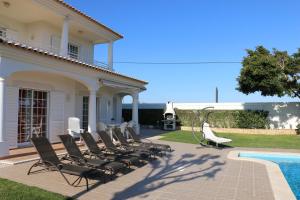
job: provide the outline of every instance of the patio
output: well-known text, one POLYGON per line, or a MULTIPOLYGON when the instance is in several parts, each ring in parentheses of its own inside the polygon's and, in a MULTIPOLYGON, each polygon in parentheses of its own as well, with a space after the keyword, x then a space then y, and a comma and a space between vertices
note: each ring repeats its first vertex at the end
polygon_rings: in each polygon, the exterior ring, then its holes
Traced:
POLYGON ((86 192, 84 186, 75 188, 68 186, 56 172, 46 172, 27 176, 26 173, 32 162, 10 166, 2 166, 0 173, 0 177, 5 178, 29 185, 38 187, 68 196, 80 199, 146 199, 181 199, 185 198, 192 199, 210 200, 247 199, 265 200, 274 199, 272 191, 265 166, 257 163, 228 160, 227 155, 232 149, 225 149, 221 150, 210 148, 202 148, 197 145, 169 142, 175 151, 146 165, 105 184, 91 181, 91 190, 86 192))

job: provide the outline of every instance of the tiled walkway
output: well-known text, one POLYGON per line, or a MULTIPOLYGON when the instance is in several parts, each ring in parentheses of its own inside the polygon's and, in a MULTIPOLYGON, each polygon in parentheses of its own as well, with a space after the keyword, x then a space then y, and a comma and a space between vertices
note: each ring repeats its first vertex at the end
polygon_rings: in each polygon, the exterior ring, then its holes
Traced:
POLYGON ((68 186, 56 172, 45 172, 28 176, 25 174, 32 163, 21 164, 0 169, 0 177, 11 179, 23 183, 39 187, 51 191, 81 199, 158 199, 163 200, 172 199, 222 200, 246 200, 250 199, 257 200, 273 200, 273 195, 266 170, 264 166, 256 163, 230 160, 227 159, 227 154, 231 149, 225 149, 221 150, 210 148, 202 148, 196 145, 176 143, 170 143, 175 151, 169 154, 165 157, 161 158, 116 179, 105 184, 94 182, 91 190, 86 192, 84 186, 75 188, 68 186))

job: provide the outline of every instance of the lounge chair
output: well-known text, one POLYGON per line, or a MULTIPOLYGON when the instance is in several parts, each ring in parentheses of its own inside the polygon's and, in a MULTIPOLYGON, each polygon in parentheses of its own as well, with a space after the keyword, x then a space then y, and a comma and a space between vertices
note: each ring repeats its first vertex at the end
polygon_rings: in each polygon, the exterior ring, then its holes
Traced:
POLYGON ((214 142, 218 148, 219 144, 221 144, 231 142, 232 142, 232 140, 227 138, 224 138, 216 136, 212 130, 210 128, 209 124, 205 122, 203 125, 202 129, 203 135, 203 139, 207 140, 208 141, 214 142))
POLYGON ((98 122, 97 125, 97 131, 106 131, 108 129, 107 125, 103 122, 98 122))
POLYGON ((132 127, 127 127, 127 129, 126 129, 129 133, 134 142, 141 145, 153 147, 158 149, 158 150, 166 152, 167 151, 171 152, 172 150, 170 145, 162 144, 153 143, 153 142, 149 140, 149 142, 143 142, 140 138, 136 133, 132 127))
POLYGON ((40 158, 37 162, 32 165, 28 171, 27 175, 45 170, 52 171, 56 171, 60 173, 61 175, 70 186, 78 186, 83 178, 85 179, 86 183, 86 190, 89 190, 88 182, 88 178, 101 176, 105 174, 101 172, 101 171, 89 168, 71 164, 66 164, 61 162, 57 156, 50 143, 47 138, 43 137, 38 137, 34 138, 31 138, 31 141, 34 146, 39 154, 40 158), (66 174, 76 176, 78 177, 73 183, 69 181, 65 175, 66 174), (37 171, 33 171, 31 170, 35 167, 41 167, 44 169, 35 170, 37 171))
POLYGON ((69 135, 60 135, 57 137, 59 137, 68 153, 68 154, 65 158, 80 165, 84 165, 89 167, 102 169, 106 170, 112 175, 117 173, 126 166, 122 163, 113 161, 113 162, 107 161, 109 160, 99 159, 93 159, 85 158, 76 144, 74 139, 69 135))
POLYGON ((130 144, 124 136, 120 129, 121 128, 115 128, 113 131, 114 135, 116 136, 122 147, 128 150, 135 151, 141 151, 146 153, 150 155, 151 157, 151 155, 156 156, 154 155, 158 153, 158 150, 154 147, 148 146, 150 147, 144 146, 140 146, 142 145, 136 146, 134 146, 130 144))
POLYGON ((105 146, 107 151, 111 153, 113 153, 117 155, 126 155, 138 157, 138 158, 143 159, 150 157, 150 154, 147 152, 143 151, 139 151, 124 149, 120 149, 116 147, 112 141, 107 133, 108 132, 102 131, 98 131, 100 132, 97 132, 103 142, 105 146))
POLYGON ((82 133, 81 136, 85 143, 89 151, 89 155, 92 157, 90 158, 94 157, 102 159, 104 159, 106 158, 113 161, 117 161, 121 162, 125 164, 129 167, 132 165, 136 165, 139 163, 139 159, 135 157, 125 156, 121 156, 110 154, 104 154, 99 147, 94 139, 91 134, 86 132, 87 133, 82 133))
POLYGON ((80 119, 76 117, 70 117, 68 120, 68 135, 69 133, 72 137, 76 138, 80 138, 80 133, 83 133, 84 131, 84 130, 80 128, 80 119))
POLYGON ((128 125, 128 122, 125 122, 121 123, 119 127, 121 132, 122 132, 124 137, 128 138, 128 136, 126 132, 126 129, 128 125))

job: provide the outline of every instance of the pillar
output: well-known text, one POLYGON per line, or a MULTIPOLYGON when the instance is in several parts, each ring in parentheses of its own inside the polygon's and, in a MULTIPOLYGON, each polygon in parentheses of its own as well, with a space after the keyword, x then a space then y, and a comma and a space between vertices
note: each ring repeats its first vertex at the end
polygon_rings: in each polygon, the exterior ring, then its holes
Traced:
POLYGON ((107 61, 109 69, 109 70, 113 71, 113 42, 109 42, 111 43, 108 43, 108 63, 107 61))
POLYGON ((3 156, 7 156, 9 153, 9 148, 8 144, 5 140, 5 123, 4 119, 5 107, 5 87, 5 79, 0 77, 0 157, 3 156))
POLYGON ((93 134, 96 133, 96 92, 98 91, 93 89, 88 92, 90 92, 89 97, 89 104, 88 127, 88 131, 93 134))
POLYGON ((63 24, 61 36, 60 51, 60 55, 65 56, 67 57, 68 55, 68 50, 69 34, 69 18, 67 15, 64 19, 63 24))
POLYGON ((139 93, 137 92, 132 95, 133 100, 132 105, 132 120, 134 123, 136 132, 138 135, 140 131, 139 122, 138 109, 139 99, 139 93))

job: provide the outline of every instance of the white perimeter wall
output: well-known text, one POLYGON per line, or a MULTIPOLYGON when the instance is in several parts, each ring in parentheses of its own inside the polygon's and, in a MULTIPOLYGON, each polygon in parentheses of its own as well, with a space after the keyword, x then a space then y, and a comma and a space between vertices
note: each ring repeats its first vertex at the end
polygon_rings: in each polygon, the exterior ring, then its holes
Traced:
MULTIPOLYGON (((261 103, 173 103, 173 107, 182 110, 199 110, 211 106, 215 108, 215 110, 264 110, 269 112, 269 116, 270 124, 271 128, 280 129, 296 129, 297 124, 300 124, 300 102, 265 102, 261 103)), ((165 109, 165 104, 161 103, 155 103, 153 104, 140 104, 139 107, 141 109, 165 109)), ((132 105, 128 104, 124 104, 122 108, 130 109, 132 105)))

